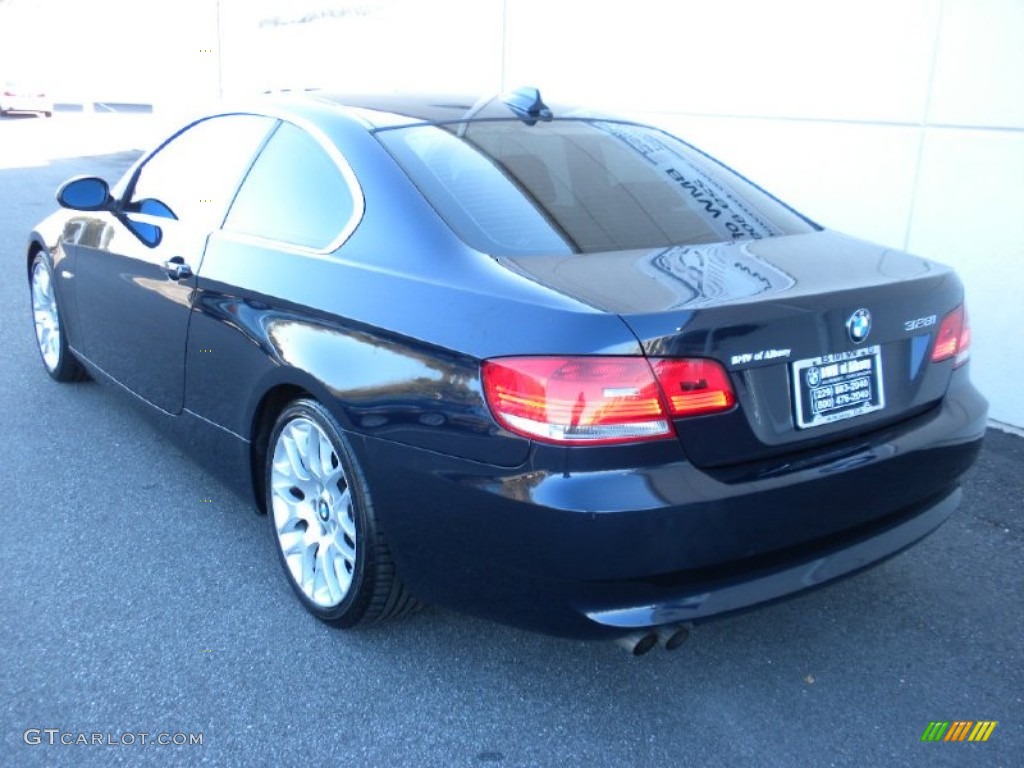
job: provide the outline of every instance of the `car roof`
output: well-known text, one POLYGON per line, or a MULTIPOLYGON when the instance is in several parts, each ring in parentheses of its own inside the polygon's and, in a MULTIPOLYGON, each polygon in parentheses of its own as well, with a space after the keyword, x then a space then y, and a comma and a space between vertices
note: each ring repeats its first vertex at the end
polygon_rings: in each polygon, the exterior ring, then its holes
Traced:
MULTIPOLYGON (((321 91, 312 91, 305 94, 318 102, 340 108, 356 117, 370 129, 376 129, 418 124, 431 124, 493 119, 515 119, 518 115, 504 99, 509 97, 495 94, 482 97, 462 94, 344 93, 321 91)), ((592 117, 598 115, 588 110, 584 113, 578 107, 562 104, 548 105, 555 118, 569 116, 578 117, 585 116, 592 117)))

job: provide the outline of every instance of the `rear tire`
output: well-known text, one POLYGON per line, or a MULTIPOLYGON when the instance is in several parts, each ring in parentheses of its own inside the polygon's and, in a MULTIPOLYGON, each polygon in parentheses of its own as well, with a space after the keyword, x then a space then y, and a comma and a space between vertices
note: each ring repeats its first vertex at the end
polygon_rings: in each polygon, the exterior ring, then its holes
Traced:
POLYGON ((286 576, 303 606, 322 621, 342 628, 380 621, 410 612, 417 604, 403 586, 376 518, 368 488, 349 444, 337 422, 321 404, 311 399, 299 399, 285 408, 276 421, 268 441, 264 488, 270 526, 286 576))
POLYGON ((34 325, 38 350, 45 368, 51 377, 60 382, 80 381, 88 377, 84 368, 69 349, 65 331, 62 321, 61 310, 53 278, 53 270, 48 257, 41 250, 33 258, 30 275, 30 286, 34 325))

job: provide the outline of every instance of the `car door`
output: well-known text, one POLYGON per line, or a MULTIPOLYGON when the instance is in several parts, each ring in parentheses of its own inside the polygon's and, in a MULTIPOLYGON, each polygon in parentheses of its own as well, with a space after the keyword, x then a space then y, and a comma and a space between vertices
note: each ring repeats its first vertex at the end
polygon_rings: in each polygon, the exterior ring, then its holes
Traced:
POLYGON ((117 214, 104 214, 104 237, 78 242, 74 286, 80 318, 80 352, 95 365, 143 399, 169 413, 180 413, 183 407, 186 342, 193 290, 208 235, 218 228, 244 174, 276 120, 242 113, 206 118, 178 133, 147 158, 126 188, 117 214))

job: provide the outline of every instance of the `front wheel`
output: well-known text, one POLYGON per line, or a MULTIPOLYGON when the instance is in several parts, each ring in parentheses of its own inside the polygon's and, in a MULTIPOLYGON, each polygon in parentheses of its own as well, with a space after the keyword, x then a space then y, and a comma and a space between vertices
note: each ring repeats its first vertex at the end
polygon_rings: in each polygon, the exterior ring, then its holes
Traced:
POLYGON ((32 263, 30 284, 33 316, 37 347, 45 368, 51 377, 58 381, 64 382, 80 380, 86 378, 86 373, 80 362, 73 356, 68 347, 65 331, 62 325, 59 304, 53 281, 53 271, 48 258, 40 251, 35 256, 32 263))
POLYGON ((304 398, 289 405, 279 416, 269 438, 265 479, 268 515, 282 564, 291 586, 307 610, 327 623, 347 628, 407 613, 416 605, 397 575, 391 555, 375 517, 370 495, 356 460, 336 421, 318 401, 304 398))

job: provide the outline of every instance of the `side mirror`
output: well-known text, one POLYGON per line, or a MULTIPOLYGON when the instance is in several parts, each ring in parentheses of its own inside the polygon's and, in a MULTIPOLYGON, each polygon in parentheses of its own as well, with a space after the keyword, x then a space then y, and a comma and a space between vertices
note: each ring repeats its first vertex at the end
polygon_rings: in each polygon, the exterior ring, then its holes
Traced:
POLYGON ((81 211, 109 211, 113 209, 114 201, 110 194, 107 182, 97 177, 77 177, 65 182, 57 191, 57 202, 64 208, 81 211))

